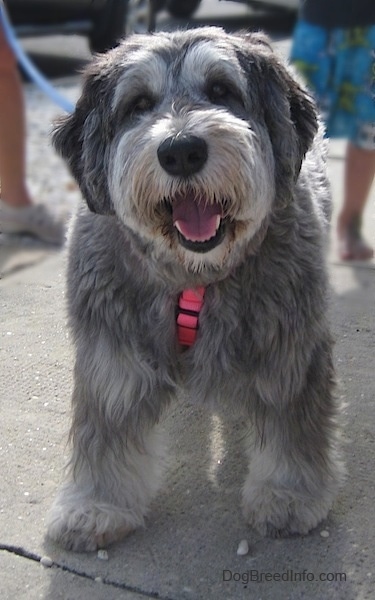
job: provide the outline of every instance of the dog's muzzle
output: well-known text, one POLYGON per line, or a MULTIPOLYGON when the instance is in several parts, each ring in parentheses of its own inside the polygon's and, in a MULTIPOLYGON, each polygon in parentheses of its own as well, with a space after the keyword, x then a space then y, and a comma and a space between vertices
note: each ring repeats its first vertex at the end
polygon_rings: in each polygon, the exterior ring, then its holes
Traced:
MULTIPOLYGON (((199 196, 191 191, 182 193, 177 193, 175 197, 170 199, 173 218, 173 224, 177 231, 179 243, 189 250, 202 253, 208 252, 221 243, 225 234, 225 224, 223 220, 223 208, 219 202, 208 202, 203 193, 199 196)), ((204 166, 208 157, 208 148, 204 139, 191 135, 175 135, 164 140, 159 147, 157 153, 159 162, 163 169, 170 175, 185 179, 201 170, 204 166)))

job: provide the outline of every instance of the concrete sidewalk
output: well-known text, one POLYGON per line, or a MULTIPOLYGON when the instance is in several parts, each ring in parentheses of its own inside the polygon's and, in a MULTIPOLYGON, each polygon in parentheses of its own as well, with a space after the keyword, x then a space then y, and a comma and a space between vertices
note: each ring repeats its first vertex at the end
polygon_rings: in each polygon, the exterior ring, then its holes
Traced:
MULTIPOLYGON (((109 548, 107 555, 66 553, 45 540, 45 518, 56 491, 65 459, 72 381, 73 354, 66 326, 64 290, 64 252, 52 253, 44 248, 7 246, 0 242, 0 261, 1 345, 0 396, 1 400, 0 441, 1 492, 0 497, 0 599, 5 600, 98 600, 154 598, 177 600, 277 600, 297 599, 320 600, 362 600, 373 598, 375 583, 375 487, 374 483, 375 441, 374 379, 375 367, 375 264, 344 265, 336 261, 334 248, 330 256, 330 270, 333 292, 331 316, 336 339, 335 356, 339 380, 338 392, 345 401, 343 436, 349 479, 326 522, 308 536, 282 540, 263 539, 246 527, 240 508, 240 491, 246 469, 242 446, 242 422, 228 428, 218 415, 209 415, 187 404, 178 404, 169 412, 165 423, 171 442, 171 463, 166 485, 154 503, 146 528, 136 532, 124 542, 109 548), (248 539, 249 554, 237 556, 238 543, 248 539)), ((331 147, 329 164, 336 209, 341 197, 343 144, 335 143, 331 147)), ((366 214, 365 232, 368 238, 375 242, 374 192, 366 214)), ((55 169, 64 169, 59 162, 55 169)))

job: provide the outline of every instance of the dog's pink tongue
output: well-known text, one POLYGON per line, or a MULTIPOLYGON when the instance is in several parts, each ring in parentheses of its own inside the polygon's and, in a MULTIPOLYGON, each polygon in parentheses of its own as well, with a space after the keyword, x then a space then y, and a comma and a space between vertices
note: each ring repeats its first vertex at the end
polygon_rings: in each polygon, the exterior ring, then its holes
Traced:
POLYGON ((222 206, 218 203, 208 204, 204 198, 197 198, 191 193, 184 195, 177 195, 172 204, 173 218, 173 223, 184 237, 189 240, 196 241, 205 241, 211 238, 215 235, 222 216, 222 206))

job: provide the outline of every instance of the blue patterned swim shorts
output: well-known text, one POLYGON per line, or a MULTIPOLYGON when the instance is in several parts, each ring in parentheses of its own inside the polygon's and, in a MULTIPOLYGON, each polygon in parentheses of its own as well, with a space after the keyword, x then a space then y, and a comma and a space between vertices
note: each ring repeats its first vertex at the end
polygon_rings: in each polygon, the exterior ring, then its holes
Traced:
POLYGON ((291 61, 303 76, 315 97, 322 117, 325 122, 327 137, 338 138, 347 138, 360 147, 368 149, 375 149, 375 26, 346 29, 336 29, 328 30, 302 21, 297 24, 294 34, 291 56, 291 61))

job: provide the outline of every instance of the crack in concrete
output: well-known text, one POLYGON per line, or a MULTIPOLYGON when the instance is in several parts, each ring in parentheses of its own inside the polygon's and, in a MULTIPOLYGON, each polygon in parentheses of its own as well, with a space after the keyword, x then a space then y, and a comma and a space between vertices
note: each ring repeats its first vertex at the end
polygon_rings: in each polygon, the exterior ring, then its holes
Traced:
MULTIPOLYGON (((108 578, 100 578, 100 583, 119 589, 137 594, 149 598, 154 598, 158 600, 177 600, 168 596, 163 596, 158 592, 148 591, 138 587, 127 584, 114 581, 108 578)), ((42 556, 32 552, 20 546, 0 543, 0 551, 4 551, 41 564, 42 556)), ((51 568, 55 567, 72 574, 95 582, 97 577, 84 572, 52 560, 51 568)))

